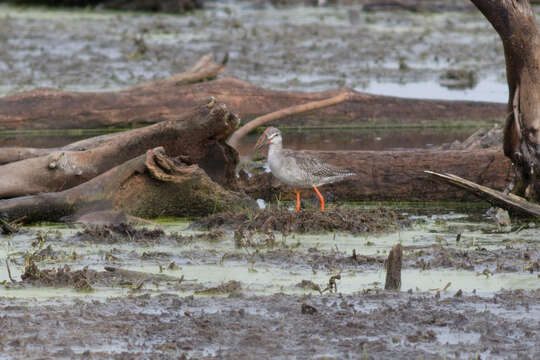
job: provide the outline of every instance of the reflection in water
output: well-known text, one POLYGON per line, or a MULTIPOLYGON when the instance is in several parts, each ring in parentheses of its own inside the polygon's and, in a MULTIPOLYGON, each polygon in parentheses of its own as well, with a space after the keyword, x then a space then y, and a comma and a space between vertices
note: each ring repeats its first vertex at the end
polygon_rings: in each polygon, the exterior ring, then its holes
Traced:
MULTIPOLYGON (((321 129, 311 130, 285 130, 284 139, 284 146, 295 149, 320 150, 383 150, 424 149, 458 140, 462 141, 476 130, 472 128, 447 129, 433 128, 415 128, 413 129, 360 129, 338 130, 321 129)), ((0 134, 0 147, 19 146, 41 148, 47 148, 60 147, 90 137, 106 134, 108 130, 80 130, 78 131, 29 132, 15 132, 4 135, 0 134)), ((249 154, 260 134, 252 133, 245 138, 240 145, 239 151, 243 155, 249 154)))
POLYGON ((83 139, 119 131, 118 129, 113 130, 103 129, 96 129, 92 130, 70 130, 38 131, 16 131, 14 132, 0 133, 0 147, 14 147, 19 146, 23 147, 44 148, 50 148, 61 147, 83 139))
MULTIPOLYGON (((326 129, 306 130, 299 131, 295 130, 284 130, 284 146, 293 149, 318 150, 373 150, 377 151, 388 150, 402 150, 427 149, 457 140, 461 141, 465 139, 476 130, 471 128, 450 129, 430 128, 417 128, 413 129, 378 129, 330 130, 326 129)), ((251 152, 259 134, 250 134, 243 141, 238 150, 243 155, 247 155, 251 152)))

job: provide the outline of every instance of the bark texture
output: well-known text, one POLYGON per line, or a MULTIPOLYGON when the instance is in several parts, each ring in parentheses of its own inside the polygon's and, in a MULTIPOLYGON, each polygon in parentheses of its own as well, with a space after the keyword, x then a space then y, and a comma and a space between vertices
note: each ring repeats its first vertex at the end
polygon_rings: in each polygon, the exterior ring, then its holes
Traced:
POLYGON ((197 71, 199 82, 179 80, 174 77, 164 80, 109 93, 69 92, 50 89, 38 89, 0 98, 0 130, 35 129, 78 129, 138 126, 162 121, 183 119, 185 115, 194 105, 213 97, 226 104, 246 122, 253 118, 293 106, 327 99, 343 93, 350 93, 348 101, 318 111, 285 118, 273 123, 307 127, 336 126, 359 126, 383 124, 403 125, 410 124, 433 124, 434 120, 448 121, 502 120, 505 115, 505 107, 501 104, 477 102, 406 99, 368 94, 346 89, 310 93, 281 91, 263 89, 234 78, 222 78, 212 81, 200 82, 205 77, 197 71))
POLYGON ((77 142, 45 155, 14 162, 0 166, 0 198, 7 198, 46 192, 61 191, 85 182, 112 168, 144 153, 149 149, 162 145, 170 156, 182 156, 197 164, 208 173, 210 177, 221 185, 232 189, 236 189, 235 170, 238 160, 238 154, 224 142, 237 125, 239 120, 235 115, 229 112, 225 105, 211 99, 208 103, 191 109, 184 120, 162 122, 146 127, 124 132, 92 138, 77 142))
POLYGON ((494 205, 508 210, 515 214, 529 216, 540 217, 540 205, 530 202, 523 198, 512 194, 506 194, 475 183, 457 176, 450 174, 442 174, 426 171, 427 174, 440 181, 446 182, 460 188, 470 191, 480 198, 489 202, 494 205))
MULTIPOLYGON (((311 152, 326 162, 351 169, 359 175, 341 182, 322 186, 321 192, 329 202, 337 200, 350 201, 477 201, 476 197, 465 191, 446 184, 432 181, 424 170, 453 173, 471 179, 480 184, 497 189, 503 189, 511 178, 512 170, 511 164, 500 150, 489 150, 459 151, 339 151, 311 152)), ((253 198, 261 198, 268 201, 283 200, 294 200, 294 190, 281 184, 268 172, 250 177, 241 175, 242 188, 253 198)), ((312 189, 302 190, 302 197, 315 196, 312 189)))
POLYGON ((385 290, 400 290, 401 286, 401 278, 402 256, 403 251, 401 244, 395 244, 392 248, 385 264, 386 265, 386 269, 385 290))
POLYGON ((185 72, 173 76, 167 79, 139 85, 119 91, 98 93, 86 92, 67 92, 46 88, 40 88, 27 92, 20 93, 0 99, 0 130, 28 129, 78 129, 116 127, 125 127, 145 125, 167 120, 175 121, 185 119, 189 114, 194 105, 199 104, 209 98, 193 94, 187 85, 214 78, 224 70, 224 64, 217 63, 213 60, 211 55, 205 55, 192 68, 185 72))
POLYGON ((506 122, 504 136, 504 152, 513 162, 516 173, 515 186, 512 191, 519 195, 523 195, 530 184, 532 192, 531 197, 538 199, 540 192, 538 187, 537 174, 540 170, 539 154, 540 146, 540 33, 536 19, 528 0, 471 0, 492 25, 501 38, 504 48, 509 96, 507 109, 508 115, 506 122))
POLYGON ((64 191, 0 200, 0 211, 10 222, 17 219, 26 223, 41 221, 59 221, 69 217, 75 217, 87 213, 104 210, 122 211, 130 215, 146 218, 152 218, 162 216, 204 216, 218 211, 233 210, 255 206, 252 200, 243 195, 225 189, 210 178, 201 167, 194 163, 168 157, 163 148, 155 148, 108 171, 83 184, 64 191))

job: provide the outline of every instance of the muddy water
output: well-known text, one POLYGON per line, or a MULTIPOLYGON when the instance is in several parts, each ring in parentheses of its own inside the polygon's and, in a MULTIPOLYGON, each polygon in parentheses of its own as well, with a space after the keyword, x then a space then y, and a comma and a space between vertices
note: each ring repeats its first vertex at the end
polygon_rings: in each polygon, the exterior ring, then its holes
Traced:
MULTIPOLYGON (((0 335, 5 340, 4 353, 18 358, 35 347, 42 348, 41 354, 58 358, 111 357, 115 358, 138 357, 254 358, 263 356, 309 358, 323 354, 328 358, 388 357, 407 358, 468 358, 479 355, 495 359, 512 357, 518 347, 519 358, 533 358, 538 355, 537 342, 540 329, 539 274, 540 249, 537 240, 537 223, 522 223, 503 229, 485 215, 485 206, 461 204, 419 207, 396 206, 404 222, 399 231, 379 234, 273 234, 273 246, 237 247, 231 229, 207 238, 190 238, 204 233, 189 229, 189 221, 181 219, 162 219, 155 224, 169 236, 143 241, 128 237, 84 241, 78 234, 82 227, 51 224, 27 228, 26 233, 1 237, 0 259, 9 258, 11 276, 18 280, 23 271, 25 252, 44 251, 36 265, 43 269, 70 266, 74 271, 84 267, 102 272, 105 266, 141 272, 157 278, 139 284, 120 281, 94 283, 92 292, 80 292, 71 287, 46 287, 10 284, 6 266, 1 266, 0 274, 0 311, 7 326, 0 327, 0 335), (384 261, 391 246, 399 242, 405 249, 401 293, 384 292, 384 261), (329 277, 341 274, 335 295, 327 290, 329 277), (141 333, 146 333, 144 340, 136 341, 141 333)), ((252 241, 264 244, 270 234, 254 234, 252 241)))
MULTIPOLYGON (((186 240, 134 241, 130 237, 114 242, 81 241, 75 234, 83 228, 51 224, 28 228, 24 234, 0 237, 0 358, 181 358, 318 358, 521 358, 540 358, 540 296, 538 224, 525 222, 507 229, 485 216, 486 205, 425 205, 415 208, 396 207, 407 221, 399 231, 381 234, 276 234, 273 247, 236 247, 231 230, 212 240, 186 240), (11 284, 5 262, 7 258, 12 277, 18 281, 24 270, 25 254, 49 248, 36 264, 41 270, 68 266, 103 272, 104 266, 142 272, 150 276, 150 281, 99 281, 90 293, 76 291, 73 286, 49 287, 11 284), (401 293, 384 292, 384 261, 391 246, 399 242, 405 247, 401 293), (338 274, 337 293, 324 292, 331 277, 338 274)), ((108 91, 181 72, 205 52, 229 53, 228 74, 268 88, 313 91, 346 86, 388 95, 496 101, 506 101, 501 41, 478 13, 363 13, 357 6, 334 8, 276 8, 262 3, 209 3, 208 10, 183 16, 87 11, 56 10, 0 6, 0 91, 2 95, 43 85, 72 90, 108 91), (445 87, 440 80, 447 69, 472 71, 479 80, 469 88, 458 90, 445 87), (137 39, 143 38, 147 49, 142 52, 137 39)), ((377 150, 423 148, 464 138, 475 130, 421 129, 360 130, 313 132, 287 130, 287 147, 317 149, 368 149, 377 150)), ((0 146, 55 147, 97 134, 74 131, 66 133, 13 133, 0 135, 0 146)), ((169 219, 158 222, 167 234, 198 235, 184 219, 169 219)), ((269 234, 257 234, 254 239, 263 243, 269 234)))
MULTIPOLYGON (((396 129, 323 129, 312 130, 292 129, 285 130, 284 145, 289 148, 315 150, 398 150, 429 149, 445 143, 450 143, 456 140, 463 141, 477 129, 466 127, 453 129, 430 128, 396 129)), ((49 148, 60 147, 83 139, 108 133, 111 131, 104 130, 32 131, 19 131, 0 134, 0 147, 22 146, 40 148, 49 148)), ((246 155, 251 152, 259 134, 254 133, 247 136, 238 149, 241 155, 246 155)))
POLYGON ((310 91, 331 89, 343 86, 391 95, 496 101, 506 101, 506 92, 502 46, 496 34, 478 12, 446 12, 431 14, 403 12, 363 13, 360 5, 333 7, 274 7, 268 3, 239 2, 209 2, 206 10, 180 16, 102 11, 60 10, 0 6, 0 72, 0 95, 45 86, 74 90, 111 90, 171 75, 184 69, 205 53, 230 54, 226 75, 231 75, 264 87, 310 91), (442 80, 447 70, 458 70, 471 73, 472 81, 449 85, 442 80))
MULTIPOLYGON (((338 290, 343 293, 351 293, 374 287, 379 289, 384 281, 383 261, 392 245, 399 242, 407 249, 408 254, 403 275, 403 288, 424 291, 443 288, 450 281, 449 291, 460 289, 467 292, 490 293, 503 289, 537 289, 540 285, 537 272, 522 271, 529 265, 539 260, 536 239, 537 231, 534 223, 523 225, 518 232, 503 232, 490 219, 472 220, 466 214, 448 213, 447 214, 409 217, 414 224, 399 231, 386 234, 296 234, 285 236, 276 233, 275 244, 269 248, 254 249, 248 247, 236 248, 232 232, 225 232, 214 241, 177 242, 169 240, 160 242, 135 243, 127 238, 122 243, 102 244, 78 241, 75 235, 79 229, 61 225, 30 228, 28 233, 3 238, 0 257, 12 259, 11 274, 17 279, 24 269, 24 253, 35 248, 36 239, 45 239, 40 248, 51 246, 52 250, 39 265, 49 267, 68 264, 74 269, 85 267, 101 271, 105 265, 154 274, 167 274, 179 279, 183 275, 186 282, 195 285, 180 290, 179 294, 191 294, 202 287, 211 287, 233 280, 240 281, 246 293, 262 295, 278 292, 303 293, 296 285, 303 280, 312 281, 323 288, 331 275, 342 274, 338 290), (447 248, 458 253, 479 252, 469 256, 473 261, 471 267, 463 269, 448 262, 442 267, 435 260, 440 254, 432 246, 447 248), (370 264, 347 263, 346 259, 351 257, 353 250, 358 254, 381 260, 370 264), (516 258, 497 256, 497 252, 509 248, 517 249, 516 258), (417 267, 419 260, 434 264, 428 271, 417 267), (498 261, 507 261, 507 271, 497 269, 498 261), (519 255, 519 251, 528 253, 528 258, 519 255), (492 255, 482 257, 482 250, 492 255), (166 267, 172 263, 176 265, 171 268, 166 267), (420 248, 423 254, 417 254, 420 248)), ((38 297, 58 296, 58 290, 51 291, 43 289, 5 289, 7 296, 26 297, 34 292, 38 297)), ((199 233, 187 229, 188 223, 169 220, 158 224, 168 233, 178 233, 185 236, 199 233)), ((98 289, 94 295, 100 297, 126 293, 123 289, 109 288, 98 289)), ((6 266, 0 270, 0 281, 9 281, 6 266)), ((149 287, 148 292, 157 293, 162 290, 149 287)), ((259 234, 255 239, 262 239, 267 235, 259 234)), ((78 295, 73 289, 72 295, 78 295)), ((447 257, 457 256, 453 253, 447 257)))

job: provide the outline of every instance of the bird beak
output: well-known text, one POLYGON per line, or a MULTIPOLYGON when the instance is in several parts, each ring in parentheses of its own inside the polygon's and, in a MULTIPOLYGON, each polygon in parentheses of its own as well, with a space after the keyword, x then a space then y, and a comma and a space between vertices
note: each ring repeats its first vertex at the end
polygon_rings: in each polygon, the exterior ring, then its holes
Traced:
POLYGON ((267 137, 266 134, 264 134, 260 136, 256 144, 255 145, 254 149, 257 150, 261 149, 261 148, 270 143, 270 142, 267 137))

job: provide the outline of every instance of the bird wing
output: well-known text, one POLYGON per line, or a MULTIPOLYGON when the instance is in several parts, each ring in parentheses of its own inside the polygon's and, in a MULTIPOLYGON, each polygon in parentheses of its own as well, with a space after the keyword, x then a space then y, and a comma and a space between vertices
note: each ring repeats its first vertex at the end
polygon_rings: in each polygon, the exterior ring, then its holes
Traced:
POLYGON ((288 149, 283 149, 283 155, 287 158, 295 162, 299 169, 303 171, 311 174, 314 176, 323 178, 344 175, 344 176, 356 174, 351 170, 343 168, 330 164, 325 163, 314 155, 303 152, 295 151, 288 149))

